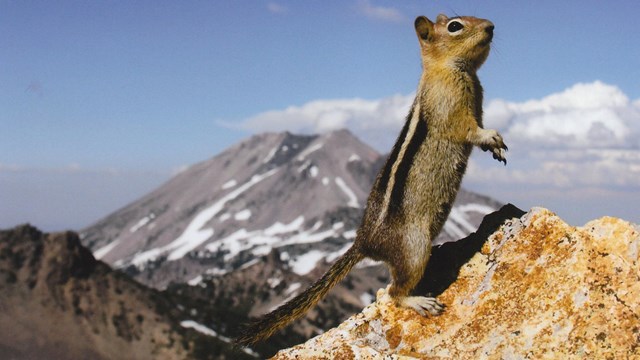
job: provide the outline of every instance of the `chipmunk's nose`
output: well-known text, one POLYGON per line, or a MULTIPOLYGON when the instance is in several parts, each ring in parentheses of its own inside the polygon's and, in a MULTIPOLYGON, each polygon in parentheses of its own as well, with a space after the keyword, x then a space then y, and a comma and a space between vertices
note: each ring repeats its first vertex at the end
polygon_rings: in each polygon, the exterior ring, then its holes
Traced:
POLYGON ((485 26, 485 31, 489 36, 491 39, 493 36, 493 31, 495 27, 493 24, 491 24, 486 27, 485 26))
POLYGON ((492 25, 494 24, 490 22, 489 23, 484 29, 484 33, 485 31, 487 34, 487 42, 491 42, 492 39, 493 41, 493 29, 496 27, 492 25))

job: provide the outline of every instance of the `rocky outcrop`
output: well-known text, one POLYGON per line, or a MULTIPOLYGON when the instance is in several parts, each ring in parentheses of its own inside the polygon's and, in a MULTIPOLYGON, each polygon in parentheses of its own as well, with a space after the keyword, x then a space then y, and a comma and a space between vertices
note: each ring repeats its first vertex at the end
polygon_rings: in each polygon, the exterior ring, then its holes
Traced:
POLYGON ((607 217, 592 221, 581 227, 571 227, 547 209, 535 208, 522 216, 517 209, 508 206, 486 220, 478 232, 459 242, 447 244, 435 249, 420 292, 431 291, 447 306, 446 311, 439 317, 424 318, 409 310, 396 307, 383 288, 377 292, 377 301, 335 328, 298 346, 279 352, 274 359, 376 359, 415 358, 442 359, 542 359, 581 359, 640 358, 640 238, 639 227, 619 219, 607 217))

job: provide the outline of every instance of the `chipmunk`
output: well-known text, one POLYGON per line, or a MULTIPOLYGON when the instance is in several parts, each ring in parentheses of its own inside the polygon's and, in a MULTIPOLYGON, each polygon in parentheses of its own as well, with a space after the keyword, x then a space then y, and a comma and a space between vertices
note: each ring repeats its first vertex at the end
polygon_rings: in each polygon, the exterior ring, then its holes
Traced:
POLYGON ((455 200, 473 145, 492 153, 494 158, 506 164, 505 152, 507 148, 499 132, 482 128, 482 88, 476 73, 488 56, 495 26, 490 21, 466 16, 449 18, 441 13, 434 22, 421 15, 414 23, 420 46, 423 69, 415 99, 402 130, 385 164, 376 179, 368 199, 362 222, 353 245, 323 276, 309 288, 272 312, 250 324, 235 342, 240 345, 247 345, 266 339, 279 329, 301 316, 324 297, 327 292, 347 275, 356 264, 365 258, 382 261, 389 267, 392 279, 389 294, 399 306, 413 309, 423 316, 441 314, 444 306, 434 298, 409 295, 422 276, 430 256, 432 240, 439 234, 455 200))

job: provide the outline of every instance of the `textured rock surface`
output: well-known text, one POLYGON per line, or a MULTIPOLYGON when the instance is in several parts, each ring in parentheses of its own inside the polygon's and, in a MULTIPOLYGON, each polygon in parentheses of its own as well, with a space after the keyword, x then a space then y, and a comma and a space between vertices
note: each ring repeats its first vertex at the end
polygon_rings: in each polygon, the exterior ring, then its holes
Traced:
MULTIPOLYGON (((377 301, 332 330, 305 343, 278 353, 275 359, 394 359, 398 358, 509 359, 575 359, 640 358, 640 236, 638 227, 623 220, 607 217, 592 221, 581 227, 571 227, 545 208, 535 208, 523 216, 507 220, 493 219, 494 223, 505 223, 488 237, 479 232, 462 241, 469 244, 458 253, 469 253, 475 247, 479 250, 462 265, 455 261, 453 251, 434 252, 432 260, 445 266, 448 262, 457 273, 448 285, 446 280, 451 274, 427 285, 447 307, 443 316, 424 318, 411 311, 395 307, 384 290, 378 291, 377 301)), ((433 269, 431 278, 437 277, 438 271, 433 269)))

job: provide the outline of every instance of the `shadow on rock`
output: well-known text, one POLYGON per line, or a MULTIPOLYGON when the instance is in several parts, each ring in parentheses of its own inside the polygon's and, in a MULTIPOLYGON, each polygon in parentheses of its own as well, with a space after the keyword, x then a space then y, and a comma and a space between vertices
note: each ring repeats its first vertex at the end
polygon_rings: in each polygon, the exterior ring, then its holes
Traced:
POLYGON ((481 248, 490 235, 496 231, 508 220, 514 218, 519 218, 527 213, 511 204, 506 204, 497 211, 485 216, 477 231, 462 239, 455 242, 450 242, 433 248, 432 254, 422 279, 414 291, 414 294, 419 295, 431 294, 431 296, 438 296, 454 282, 456 281, 461 267, 471 259, 481 248))

